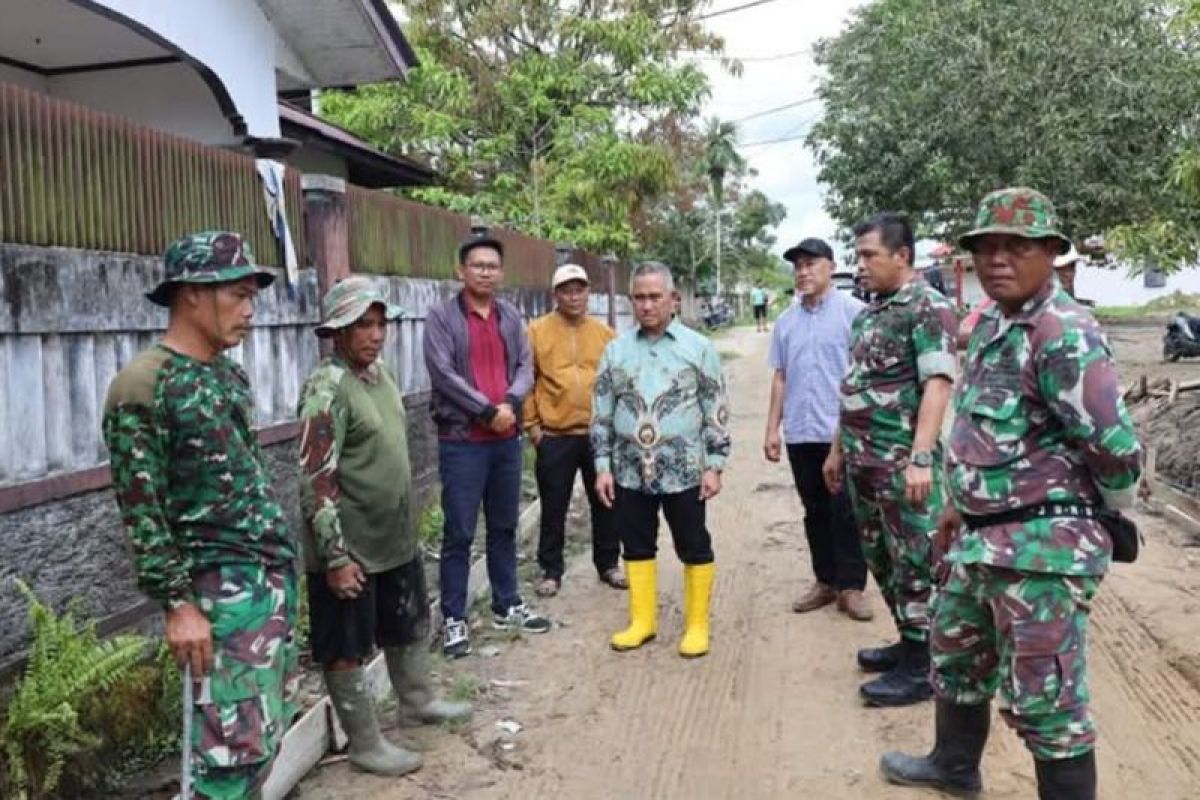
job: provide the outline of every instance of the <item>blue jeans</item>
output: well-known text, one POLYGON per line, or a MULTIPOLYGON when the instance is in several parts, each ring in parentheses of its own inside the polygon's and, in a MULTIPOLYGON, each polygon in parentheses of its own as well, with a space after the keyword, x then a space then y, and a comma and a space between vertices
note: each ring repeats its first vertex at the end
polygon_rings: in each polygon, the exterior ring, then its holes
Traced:
POLYGON ((510 607, 522 603, 518 592, 516 546, 516 528, 518 523, 522 461, 520 438, 491 442, 439 441, 439 471, 442 487, 442 504, 444 523, 440 565, 441 610, 445 618, 466 619, 470 552, 482 502, 486 527, 486 564, 491 586, 493 612, 504 614, 510 607))

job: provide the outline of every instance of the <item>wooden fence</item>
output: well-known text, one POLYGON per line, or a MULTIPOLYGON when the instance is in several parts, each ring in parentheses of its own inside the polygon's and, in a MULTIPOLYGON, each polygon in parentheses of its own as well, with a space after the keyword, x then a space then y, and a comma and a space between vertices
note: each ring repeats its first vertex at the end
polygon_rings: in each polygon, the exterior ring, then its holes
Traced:
MULTIPOLYGON (((246 155, 210 147, 34 91, 0 82, 0 242, 153 255, 161 254, 169 242, 191 231, 213 229, 237 230, 248 237, 260 262, 279 265, 279 246, 271 228, 254 159, 246 155)), ((299 172, 288 168, 285 180, 285 201, 294 242, 304 263, 303 202, 299 172)))

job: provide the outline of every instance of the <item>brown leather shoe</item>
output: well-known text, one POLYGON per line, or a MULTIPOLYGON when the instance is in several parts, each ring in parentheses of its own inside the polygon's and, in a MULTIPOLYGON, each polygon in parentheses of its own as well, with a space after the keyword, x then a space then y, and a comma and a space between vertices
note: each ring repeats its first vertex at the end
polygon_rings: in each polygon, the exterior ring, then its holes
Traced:
POLYGON ((817 582, 797 600, 792 604, 792 610, 797 613, 806 613, 818 609, 835 602, 838 598, 837 592, 831 587, 817 582))
POLYGON ((861 590, 842 590, 838 595, 837 599, 838 609, 854 620, 866 622, 873 619, 874 613, 867 598, 861 590))

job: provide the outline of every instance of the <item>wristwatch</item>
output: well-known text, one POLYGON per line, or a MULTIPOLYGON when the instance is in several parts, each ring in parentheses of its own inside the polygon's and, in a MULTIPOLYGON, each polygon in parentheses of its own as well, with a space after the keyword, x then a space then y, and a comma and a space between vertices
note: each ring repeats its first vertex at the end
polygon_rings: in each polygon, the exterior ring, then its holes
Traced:
POLYGON ((933 466, 933 453, 927 450, 922 451, 912 451, 910 458, 911 465, 921 468, 928 468, 933 466))

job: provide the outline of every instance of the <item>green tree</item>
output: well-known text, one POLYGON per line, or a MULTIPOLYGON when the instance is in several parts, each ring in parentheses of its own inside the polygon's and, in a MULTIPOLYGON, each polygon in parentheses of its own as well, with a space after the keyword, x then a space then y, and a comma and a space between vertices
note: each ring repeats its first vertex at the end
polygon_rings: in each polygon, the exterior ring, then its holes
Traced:
POLYGON ((1200 71, 1190 42, 1169 24, 1175 8, 1142 0, 1012 0, 1003 4, 977 0, 881 0, 860 8, 843 34, 819 44, 815 58, 825 71, 818 91, 825 110, 806 141, 816 154, 831 216, 846 225, 883 208, 909 212, 926 235, 949 236, 966 228, 980 197, 993 189, 1012 184, 1031 184, 1051 195, 1063 216, 1069 234, 1078 239, 1160 219, 1179 224, 1182 203, 1177 193, 1164 191, 1164 181, 1176 164, 1193 124, 1200 93, 1200 71))
POLYGON ((726 178, 731 172, 739 175, 745 172, 747 164, 736 148, 737 129, 735 124, 712 117, 708 122, 705 134, 704 151, 704 167, 710 181, 712 194, 716 268, 715 273, 716 293, 721 294, 722 233, 724 214, 724 189, 726 178))
POLYGON ((707 78, 695 65, 678 57, 683 50, 720 53, 721 40, 706 31, 698 16, 709 0, 408 0, 406 29, 417 48, 422 63, 406 81, 322 96, 321 111, 390 152, 426 159, 443 177, 439 187, 412 192, 418 198, 548 238, 563 239, 587 248, 628 254, 636 245, 634 222, 650 201, 668 191, 677 177, 670 143, 659 134, 695 116, 708 91, 707 78))

